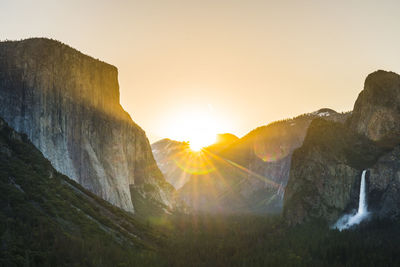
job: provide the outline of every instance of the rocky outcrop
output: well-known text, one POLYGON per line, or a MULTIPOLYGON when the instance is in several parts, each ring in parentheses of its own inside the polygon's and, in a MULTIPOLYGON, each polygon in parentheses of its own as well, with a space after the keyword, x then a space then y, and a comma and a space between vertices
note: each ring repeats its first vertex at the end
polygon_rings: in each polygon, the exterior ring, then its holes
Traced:
POLYGON ((359 133, 365 135, 372 140, 377 141, 381 144, 390 147, 399 143, 400 141, 400 76, 395 73, 383 71, 380 70, 369 75, 368 76, 365 81, 364 90, 360 93, 354 106, 353 114, 349 122, 350 127, 359 133))
POLYGON ((371 140, 350 130, 343 124, 316 118, 310 125, 303 145, 293 153, 289 179, 284 198, 284 214, 289 224, 295 224, 312 219, 323 218, 331 224, 346 210, 356 207, 361 174, 362 170, 373 164, 386 150, 378 146, 371 140))
POLYGON ((14 42, 0 42, 0 114, 10 126, 20 132, 25 133, 32 142, 51 162, 58 171, 68 176, 99 196, 113 204, 133 212, 135 203, 132 204, 130 188, 134 187, 148 198, 157 201, 172 209, 173 203, 172 194, 174 189, 165 181, 154 160, 144 131, 132 121, 129 115, 124 111, 119 102, 118 72, 115 67, 85 55, 59 42, 47 39, 37 38, 14 42), (146 193, 146 184, 155 189, 146 193))
POLYGON ((288 185, 286 189, 284 201, 284 216, 291 225, 315 219, 321 219, 333 224, 342 214, 357 208, 360 184, 361 171, 367 168, 367 193, 368 205, 374 216, 385 217, 394 217, 400 214, 400 199, 397 193, 400 187, 399 172, 400 163, 399 152, 399 133, 398 119, 400 115, 400 76, 391 72, 378 71, 369 75, 366 79, 364 89, 360 94, 356 102, 351 116, 344 124, 318 120, 314 120, 309 128, 303 145, 294 152, 288 185))

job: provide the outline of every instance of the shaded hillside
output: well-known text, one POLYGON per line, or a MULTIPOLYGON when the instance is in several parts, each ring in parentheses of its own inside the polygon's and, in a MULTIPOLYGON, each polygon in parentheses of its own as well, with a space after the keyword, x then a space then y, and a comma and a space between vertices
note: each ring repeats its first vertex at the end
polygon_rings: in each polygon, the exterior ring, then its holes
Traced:
POLYGON ((334 223, 340 216, 357 208, 361 171, 367 169, 367 204, 374 217, 393 218, 400 215, 400 198, 398 192, 400 188, 400 183, 398 178, 400 174, 399 146, 400 142, 400 127, 398 121, 400 114, 400 76, 392 72, 378 71, 369 75, 365 81, 364 89, 359 95, 354 107, 353 114, 347 121, 345 125, 317 120, 313 121, 309 129, 303 146, 295 151, 290 173, 290 177, 285 196, 284 216, 291 224, 295 224, 315 219, 324 220, 329 223, 334 223))
POLYGON ((12 127, 18 131, 26 134, 32 142, 54 166, 56 170, 66 175, 100 197, 128 211, 135 212, 131 197, 131 189, 150 201, 159 203, 170 210, 174 209, 173 188, 164 179, 153 158, 150 146, 144 131, 134 123, 128 114, 124 111, 119 102, 118 72, 116 67, 87 56, 72 48, 59 42, 43 38, 34 38, 21 41, 12 41, 0 42, 0 115, 12 127), (145 190, 151 187, 155 190, 145 190))
POLYGON ((7 126, 7 124, 0 118, 0 237, 1 241, 0 260, 0 266, 108 266, 144 264, 151 258, 152 250, 158 246, 156 240, 157 233, 139 222, 126 212, 110 204, 91 193, 75 182, 55 170, 47 159, 30 143, 25 135, 19 134, 7 126))
MULTIPOLYGON (((301 115, 294 118, 274 122, 256 129, 252 131, 221 153, 221 155, 240 164, 261 175, 267 176, 268 172, 268 168, 269 164, 282 160, 290 156, 294 149, 302 145, 305 135, 308 127, 312 120, 319 117, 329 120, 341 122, 345 121, 350 113, 338 113, 333 110, 325 108, 314 112, 301 115)), ((280 181, 285 185, 287 181, 286 175, 280 175, 280 181)), ((277 175, 270 175, 275 177, 277 175)))
POLYGON ((226 149, 232 145, 240 139, 238 137, 234 135, 229 133, 224 133, 226 134, 218 134, 217 137, 216 142, 206 148, 209 151, 214 153, 218 153, 226 149))

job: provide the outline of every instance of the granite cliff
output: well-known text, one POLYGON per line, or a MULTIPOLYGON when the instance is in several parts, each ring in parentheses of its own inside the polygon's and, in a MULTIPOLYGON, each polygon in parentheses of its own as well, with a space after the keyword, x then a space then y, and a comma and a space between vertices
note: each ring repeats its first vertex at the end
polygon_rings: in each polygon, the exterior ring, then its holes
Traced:
POLYGON ((330 224, 334 223, 341 215, 357 208, 361 171, 367 168, 367 201, 370 210, 374 216, 384 218, 392 218, 400 215, 400 198, 398 193, 400 188, 400 161, 399 157, 400 145, 400 76, 392 72, 378 71, 369 75, 366 79, 363 90, 359 95, 354 107, 352 114, 345 123, 337 123, 318 119, 313 121, 309 128, 303 145, 294 152, 289 180, 284 199, 284 216, 290 224, 296 224, 315 219, 323 220, 330 224))
POLYGON ((0 114, 10 126, 19 132, 24 133, 52 164, 56 170, 76 181, 87 189, 113 204, 131 212, 136 208, 131 197, 132 190, 144 198, 160 204, 163 208, 172 209, 174 205, 172 186, 165 181, 153 158, 150 146, 144 131, 135 124, 119 103, 118 71, 115 67, 85 55, 74 49, 57 41, 41 38, 34 38, 21 41, 8 41, 0 43, 0 114))

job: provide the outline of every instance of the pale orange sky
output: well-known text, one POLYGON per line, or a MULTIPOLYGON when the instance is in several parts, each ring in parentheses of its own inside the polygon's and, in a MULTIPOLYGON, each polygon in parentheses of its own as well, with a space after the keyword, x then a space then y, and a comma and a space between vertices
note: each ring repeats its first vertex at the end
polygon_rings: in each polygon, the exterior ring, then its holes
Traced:
POLYGON ((351 110, 367 74, 378 69, 400 72, 400 1, 276 1, 234 0, 170 1, 166 0, 126 1, 120 0, 60 1, 40 0, 34 1, 0 0, 0 40, 32 37, 47 37, 57 39, 87 54, 105 61, 118 67, 122 105, 146 132, 151 142, 171 135, 169 127, 178 123, 184 124, 188 114, 205 113, 216 118, 213 122, 217 132, 229 132, 241 136, 255 128, 273 121, 328 107, 341 111, 351 110))

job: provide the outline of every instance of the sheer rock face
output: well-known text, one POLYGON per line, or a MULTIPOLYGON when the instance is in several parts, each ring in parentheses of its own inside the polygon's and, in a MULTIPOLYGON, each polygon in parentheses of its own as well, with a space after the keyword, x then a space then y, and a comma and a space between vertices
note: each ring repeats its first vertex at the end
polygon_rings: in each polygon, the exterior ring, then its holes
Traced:
POLYGON ((398 144, 400 140, 400 76, 391 72, 378 71, 369 75, 366 80, 364 90, 360 93, 351 116, 344 124, 318 120, 314 120, 309 128, 303 145, 294 152, 288 185, 286 189, 284 201, 284 215, 289 224, 295 224, 314 219, 321 219, 333 224, 342 214, 350 212, 358 207, 359 188, 362 170, 367 169, 367 200, 369 209, 375 217, 395 217, 400 215, 400 148, 398 144))
POLYGON ((361 134, 364 134, 372 140, 380 142, 384 145, 391 146, 400 142, 400 77, 397 73, 382 71, 377 71, 367 76, 365 82, 364 89, 359 95, 354 107, 353 115, 350 121, 351 127, 361 134))
POLYGON ((134 211, 130 193, 130 184, 142 191, 144 184, 151 184, 157 189, 147 196, 172 207, 171 195, 174 189, 163 178, 154 161, 149 144, 144 131, 132 121, 129 115, 124 111, 119 102, 118 72, 115 67, 85 55, 61 43, 46 39, 29 39, 24 41, 0 43, 0 115, 14 129, 27 135, 32 142, 51 162, 58 171, 68 176, 111 203, 129 211, 134 211))
POLYGON ((376 164, 369 169, 368 184, 368 188, 367 192, 369 209, 377 216, 383 218, 390 217, 388 218, 398 217, 400 214, 400 146, 396 146, 393 150, 379 158, 376 164))

